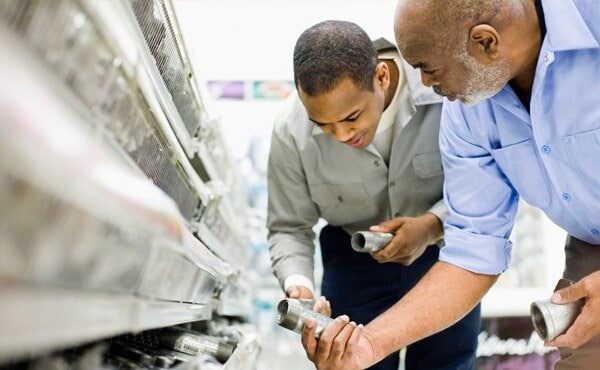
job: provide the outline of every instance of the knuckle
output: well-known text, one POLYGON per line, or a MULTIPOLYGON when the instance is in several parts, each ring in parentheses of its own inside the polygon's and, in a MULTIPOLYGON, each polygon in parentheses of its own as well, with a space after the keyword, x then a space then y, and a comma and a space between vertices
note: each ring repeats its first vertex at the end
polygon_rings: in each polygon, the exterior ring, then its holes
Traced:
POLYGON ((326 346, 318 346, 315 353, 317 355, 323 355, 327 353, 328 352, 326 346))
MULTIPOLYGON (((582 289, 587 292, 591 290, 592 289, 592 285, 591 280, 586 277, 580 281, 582 289)), ((571 286, 570 288, 572 288, 571 286)))
POLYGON ((566 299, 571 299, 574 294, 573 293, 573 289, 572 287, 568 287, 564 289, 563 290, 560 295, 566 299))

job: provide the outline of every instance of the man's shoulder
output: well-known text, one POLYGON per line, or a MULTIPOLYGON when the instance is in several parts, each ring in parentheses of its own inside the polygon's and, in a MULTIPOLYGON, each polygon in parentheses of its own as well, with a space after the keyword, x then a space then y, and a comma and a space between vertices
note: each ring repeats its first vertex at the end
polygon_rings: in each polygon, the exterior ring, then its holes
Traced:
POLYGON ((380 53, 388 51, 397 51, 396 45, 393 43, 382 37, 379 38, 372 41, 374 48, 378 51, 376 52, 380 53))
POLYGON ((297 94, 298 93, 292 93, 286 101, 282 110, 277 115, 274 122, 273 130, 273 134, 283 139, 288 138, 297 140, 302 138, 306 138, 312 135, 313 126, 309 120, 305 109, 297 94))

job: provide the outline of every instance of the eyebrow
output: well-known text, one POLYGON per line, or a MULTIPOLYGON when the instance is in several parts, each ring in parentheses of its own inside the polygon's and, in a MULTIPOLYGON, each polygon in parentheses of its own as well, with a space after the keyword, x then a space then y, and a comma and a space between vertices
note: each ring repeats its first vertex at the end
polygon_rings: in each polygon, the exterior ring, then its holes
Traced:
MULTIPOLYGON (((345 121, 349 119, 355 115, 359 113, 359 110, 355 110, 344 118, 336 122, 330 122, 332 123, 336 123, 345 121)), ((329 123, 325 123, 317 121, 309 117, 309 120, 318 125, 325 125, 329 123)))
POLYGON ((411 66, 413 66, 413 68, 418 69, 427 69, 428 67, 426 63, 420 62, 411 66))

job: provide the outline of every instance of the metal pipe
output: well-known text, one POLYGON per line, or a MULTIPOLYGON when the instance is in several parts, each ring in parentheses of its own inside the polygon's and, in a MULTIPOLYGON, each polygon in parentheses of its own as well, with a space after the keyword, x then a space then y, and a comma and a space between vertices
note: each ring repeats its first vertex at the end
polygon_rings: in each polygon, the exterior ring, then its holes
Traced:
MULTIPOLYGON (((579 315, 584 304, 583 300, 562 304, 551 303, 551 299, 545 299, 533 302, 530 306, 530 314, 534 328, 540 337, 545 341, 551 341, 561 334, 565 333, 579 315)), ((565 279, 561 279, 558 284, 555 290, 561 289, 574 283, 565 279)))
POLYGON ((353 234, 351 238, 351 244, 353 249, 358 252, 369 253, 375 252, 381 249, 387 245, 392 239, 394 235, 390 233, 380 232, 360 231, 353 234))
POLYGON ((206 354, 214 357, 221 362, 225 364, 235 349, 236 345, 219 338, 197 333, 192 333, 182 329, 173 327, 163 329, 159 336, 160 343, 165 346, 171 349, 195 356, 201 354, 206 354))
POLYGON ((316 301, 312 300, 284 299, 278 303, 278 324, 283 327, 298 333, 301 333, 307 319, 315 319, 317 322, 317 326, 315 336, 318 339, 326 326, 334 320, 317 312, 312 310, 316 301))

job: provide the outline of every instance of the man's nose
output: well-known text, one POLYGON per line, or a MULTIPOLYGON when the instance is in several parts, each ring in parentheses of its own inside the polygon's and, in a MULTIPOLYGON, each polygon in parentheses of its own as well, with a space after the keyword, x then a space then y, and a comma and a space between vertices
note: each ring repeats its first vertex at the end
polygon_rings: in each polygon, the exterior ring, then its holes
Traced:
POLYGON ((331 133, 335 140, 341 142, 345 142, 351 139, 353 135, 353 130, 346 124, 342 123, 338 123, 336 124, 335 124, 331 133))
POLYGON ((424 73, 422 70, 421 72, 421 79, 424 86, 431 87, 437 85, 439 85, 439 83, 435 77, 434 77, 430 74, 424 73))

